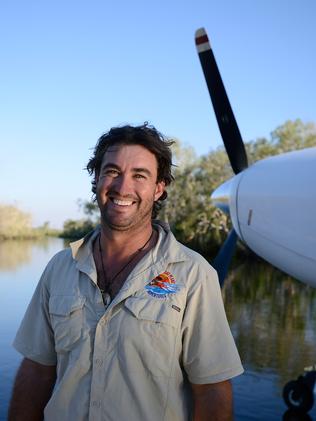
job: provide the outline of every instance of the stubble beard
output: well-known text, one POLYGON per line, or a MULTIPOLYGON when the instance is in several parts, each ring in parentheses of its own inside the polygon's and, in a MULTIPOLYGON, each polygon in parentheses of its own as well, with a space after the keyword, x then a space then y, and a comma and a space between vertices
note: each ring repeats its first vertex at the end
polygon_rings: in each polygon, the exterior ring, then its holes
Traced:
POLYGON ((154 202, 145 204, 141 201, 131 206, 137 206, 136 211, 132 215, 124 217, 115 216, 111 216, 108 211, 106 204, 104 205, 99 205, 101 217, 101 225, 107 226, 109 228, 113 231, 126 232, 130 231, 139 230, 152 220, 152 214, 154 202), (116 218, 118 221, 116 222, 116 218))

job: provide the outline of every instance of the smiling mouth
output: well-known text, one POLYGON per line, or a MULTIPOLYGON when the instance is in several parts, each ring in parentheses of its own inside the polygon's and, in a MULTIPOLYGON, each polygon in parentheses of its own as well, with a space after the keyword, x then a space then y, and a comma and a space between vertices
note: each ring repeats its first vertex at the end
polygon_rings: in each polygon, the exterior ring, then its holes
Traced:
POLYGON ((115 205, 125 207, 130 206, 136 202, 132 200, 125 200, 113 198, 110 198, 110 199, 115 205))

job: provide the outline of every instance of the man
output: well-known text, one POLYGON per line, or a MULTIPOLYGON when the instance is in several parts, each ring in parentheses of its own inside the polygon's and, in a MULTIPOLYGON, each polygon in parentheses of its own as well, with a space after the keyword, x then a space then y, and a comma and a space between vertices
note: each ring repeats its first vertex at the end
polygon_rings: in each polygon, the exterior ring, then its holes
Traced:
POLYGON ((101 226, 81 240, 54 256, 45 269, 13 344, 25 357, 18 372, 11 404, 9 420, 84 421, 118 421, 122 420, 143 421, 209 420, 230 420, 232 416, 232 392, 229 380, 243 371, 236 348, 227 323, 216 273, 201 256, 178 243, 166 224, 154 220, 163 200, 167 197, 166 187, 172 182, 170 144, 156 129, 146 125, 136 127, 128 126, 112 129, 100 138, 86 168, 93 177, 93 188, 101 214, 101 226))

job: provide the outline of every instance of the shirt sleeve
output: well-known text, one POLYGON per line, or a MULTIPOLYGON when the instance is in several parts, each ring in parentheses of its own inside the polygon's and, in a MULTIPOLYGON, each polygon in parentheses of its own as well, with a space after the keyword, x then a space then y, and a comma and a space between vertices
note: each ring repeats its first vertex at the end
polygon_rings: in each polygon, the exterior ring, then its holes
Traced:
POLYGON ((48 308, 49 297, 49 293, 45 284, 48 269, 46 268, 38 284, 24 316, 13 343, 14 348, 25 357, 41 364, 46 365, 56 365, 57 360, 56 356, 53 331, 51 326, 48 308))
POLYGON ((237 349, 228 324, 225 312, 219 284, 216 271, 210 267, 207 275, 203 274, 200 279, 195 280, 192 290, 188 295, 187 304, 184 316, 182 332, 183 344, 183 365, 190 382, 196 384, 202 384, 215 383, 230 379, 242 373, 243 369, 237 349))

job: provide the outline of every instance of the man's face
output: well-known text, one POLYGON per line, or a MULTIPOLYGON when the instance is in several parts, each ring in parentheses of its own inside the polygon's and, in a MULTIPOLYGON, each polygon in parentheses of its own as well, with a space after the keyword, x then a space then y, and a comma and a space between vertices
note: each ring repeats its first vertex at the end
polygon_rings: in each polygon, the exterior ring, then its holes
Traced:
POLYGON ((155 155, 145 148, 139 145, 118 145, 109 148, 104 155, 99 174, 96 179, 96 195, 101 214, 102 223, 114 230, 123 231, 140 228, 151 221, 152 210, 154 202, 159 199, 163 192, 165 187, 164 182, 157 182, 157 161, 155 155))

